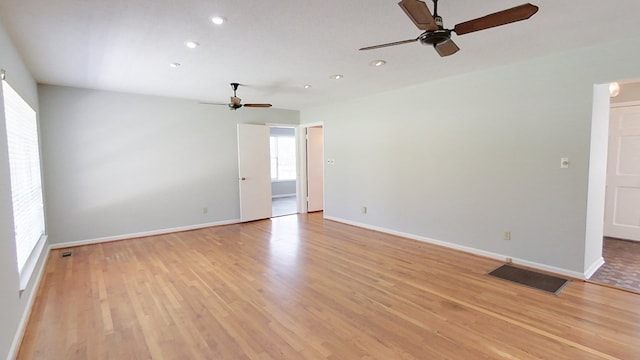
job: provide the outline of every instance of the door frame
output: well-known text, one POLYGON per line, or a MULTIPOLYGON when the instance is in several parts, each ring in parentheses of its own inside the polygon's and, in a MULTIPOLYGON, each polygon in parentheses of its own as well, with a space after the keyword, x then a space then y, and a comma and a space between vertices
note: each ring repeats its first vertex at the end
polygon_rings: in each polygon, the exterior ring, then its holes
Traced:
POLYGON ((306 147, 304 153, 305 158, 302 158, 301 148, 303 148, 305 143, 302 139, 303 130, 306 126, 298 124, 280 123, 265 123, 265 126, 270 127, 281 127, 294 128, 295 135, 296 157, 297 155, 296 164, 296 197, 297 213, 307 213, 306 201, 301 201, 306 198, 306 147), (304 182, 304 188, 301 187, 304 182))
POLYGON ((588 175, 587 179, 588 185, 586 211, 586 224, 584 246, 583 278, 588 279, 604 264, 603 248, 605 206, 605 199, 609 140, 610 112, 612 107, 628 106, 631 104, 640 105, 640 101, 611 103, 609 92, 609 83, 593 84, 593 93, 589 156, 588 157, 588 175))
MULTIPOLYGON (((300 213, 308 213, 308 208, 306 199, 308 195, 307 188, 308 183, 307 174, 308 167, 307 160, 306 135, 306 129, 312 127, 323 127, 323 139, 326 139, 324 131, 324 122, 318 122, 300 124, 299 131, 296 131, 296 136, 298 143, 299 156, 298 160, 299 168, 299 177, 300 181, 297 183, 298 203, 298 208, 300 213)), ((323 179, 323 189, 324 187, 324 177, 323 179)), ((325 196, 323 190, 323 197, 325 196)))

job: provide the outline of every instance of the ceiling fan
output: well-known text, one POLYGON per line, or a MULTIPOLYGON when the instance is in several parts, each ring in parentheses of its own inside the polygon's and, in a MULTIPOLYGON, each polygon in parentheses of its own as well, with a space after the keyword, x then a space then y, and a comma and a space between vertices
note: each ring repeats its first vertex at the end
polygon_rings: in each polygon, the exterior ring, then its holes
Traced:
POLYGON ((242 107, 248 107, 267 108, 272 106, 272 104, 257 103, 241 104, 241 99, 236 96, 236 92, 240 84, 238 83, 230 83, 230 85, 233 90, 233 96, 230 97, 230 103, 227 104, 223 103, 201 102, 201 104, 218 105, 224 105, 228 106, 230 110, 236 110, 242 107))
POLYGON ((434 4, 434 11, 432 15, 424 1, 416 0, 401 0, 398 4, 418 28, 425 31, 416 38, 361 48, 360 50, 368 50, 404 44, 419 41, 424 45, 432 45, 441 57, 452 55, 461 49, 451 39, 451 32, 461 35, 528 19, 538 11, 538 7, 529 3, 494 13, 458 24, 452 29, 445 29, 443 25, 442 17, 439 16, 437 10, 438 0, 433 0, 434 4))

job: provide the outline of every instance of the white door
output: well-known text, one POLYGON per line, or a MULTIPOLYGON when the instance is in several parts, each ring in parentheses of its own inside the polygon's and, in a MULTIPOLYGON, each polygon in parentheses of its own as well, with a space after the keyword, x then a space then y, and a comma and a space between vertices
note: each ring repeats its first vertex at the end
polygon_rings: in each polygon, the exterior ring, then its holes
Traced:
POLYGON ((606 196, 606 203, 604 232, 605 236, 640 241, 640 106, 611 108, 606 196))
POLYGON ((261 125, 238 124, 238 151, 239 173, 240 204, 241 220, 243 222, 261 219, 270 218, 272 209, 270 163, 270 136, 268 127, 261 125))
POLYGON ((307 129, 307 178, 308 212, 323 211, 324 196, 323 198, 323 186, 324 176, 323 171, 324 167, 323 146, 323 127, 312 127, 307 129))

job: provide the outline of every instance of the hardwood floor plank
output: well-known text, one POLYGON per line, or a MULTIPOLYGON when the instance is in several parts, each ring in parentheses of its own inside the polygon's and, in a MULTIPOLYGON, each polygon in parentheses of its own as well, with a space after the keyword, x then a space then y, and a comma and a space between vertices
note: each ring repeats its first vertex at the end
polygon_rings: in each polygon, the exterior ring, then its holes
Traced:
POLYGON ((77 359, 492 359, 640 359, 640 296, 574 280, 557 296, 489 277, 485 274, 499 265, 497 261, 322 219, 322 213, 316 213, 73 248, 73 257, 60 258, 61 250, 54 250, 49 258, 18 358, 77 359))

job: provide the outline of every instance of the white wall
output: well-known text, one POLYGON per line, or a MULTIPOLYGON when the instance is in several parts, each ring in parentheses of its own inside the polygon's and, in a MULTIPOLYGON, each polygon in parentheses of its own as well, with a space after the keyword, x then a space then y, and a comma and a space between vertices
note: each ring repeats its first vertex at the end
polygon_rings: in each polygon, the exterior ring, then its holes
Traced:
MULTIPOLYGON (((17 265, 12 216, 12 206, 6 132, 3 106, 0 100, 0 294, 0 346, 0 358, 3 359, 13 355, 18 337, 27 315, 27 308, 35 289, 33 277, 23 294, 19 295, 19 277, 17 265)), ((38 111, 38 99, 36 83, 0 22, 0 67, 6 70, 7 80, 10 84, 32 107, 38 111)), ((38 274, 42 266, 44 256, 39 260, 34 273, 38 274)))
POLYGON ((602 255, 604 224, 606 178, 610 105, 609 84, 601 84, 594 87, 590 149, 588 183, 586 224, 584 272, 587 278, 591 276, 605 262, 602 255))
POLYGON ((296 180, 285 180, 283 181, 272 181, 271 185, 272 189, 272 197, 280 197, 287 196, 296 195, 296 180))
POLYGON ((614 79, 637 78, 640 73, 640 38, 605 44, 450 78, 328 106, 302 109, 301 123, 325 122, 325 157, 335 159, 335 165, 325 165, 325 216, 363 225, 407 234, 429 240, 443 241, 451 245, 515 258, 531 264, 576 275, 583 274, 586 268, 585 247, 588 173, 594 84, 607 82, 614 79), (560 169, 560 157, 570 157, 570 169, 560 169), (512 231, 512 241, 503 241, 503 231, 512 231), (368 206, 368 214, 361 214, 361 206, 368 206))
POLYGON ((237 123, 299 123, 299 112, 279 109, 241 109, 233 112, 222 106, 201 105, 194 101, 43 85, 39 89, 43 140, 43 156, 50 243, 55 244, 126 236, 132 234, 235 221, 239 219, 238 171, 237 160, 237 123), (209 208, 205 215, 203 207, 209 208))

